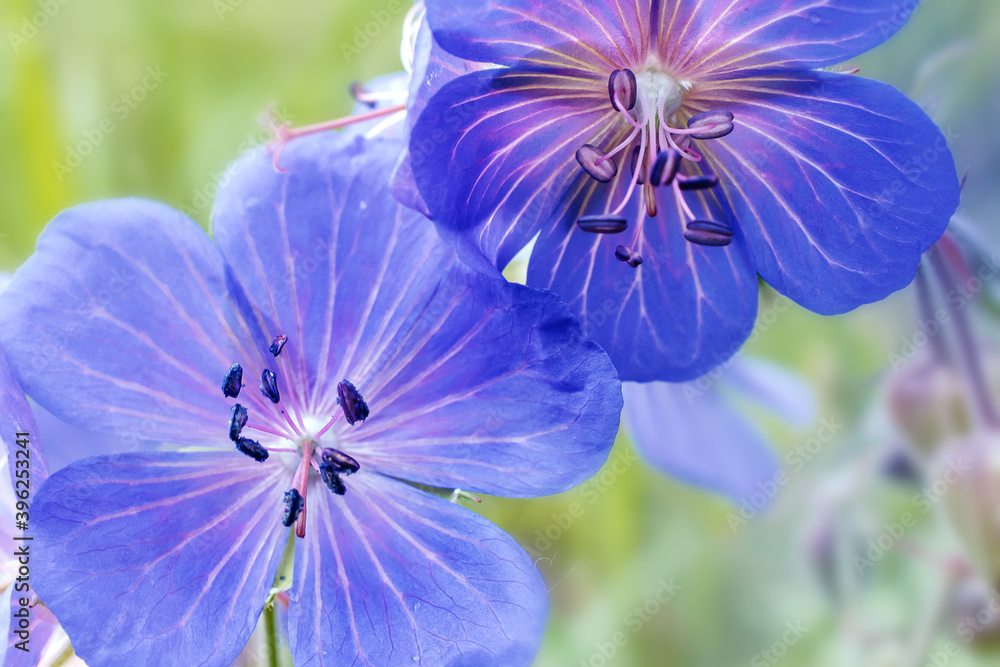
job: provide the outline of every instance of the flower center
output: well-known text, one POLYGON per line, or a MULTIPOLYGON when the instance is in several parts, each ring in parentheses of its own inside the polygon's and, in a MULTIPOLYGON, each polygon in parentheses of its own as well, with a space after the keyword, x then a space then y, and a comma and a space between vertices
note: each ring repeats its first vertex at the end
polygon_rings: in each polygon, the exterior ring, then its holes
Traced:
POLYGON ((636 76, 637 91, 642 104, 642 109, 647 119, 650 113, 659 114, 664 121, 669 120, 682 106, 684 90, 680 82, 664 72, 654 65, 649 65, 636 76))
MULTIPOLYGON (((671 187, 684 217, 685 238, 690 242, 706 246, 726 246, 732 239, 732 229, 724 222, 698 219, 685 200, 684 192, 712 188, 718 183, 718 178, 703 166, 694 174, 685 173, 684 166, 702 163, 702 154, 693 147, 693 140, 705 141, 726 136, 734 129, 734 115, 727 111, 711 111, 692 116, 684 129, 671 125, 683 105, 684 94, 691 84, 676 79, 662 70, 656 62, 650 62, 638 75, 627 69, 612 72, 607 83, 611 107, 621 116, 628 134, 619 144, 606 150, 587 143, 576 152, 576 159, 585 172, 600 183, 608 183, 619 173, 615 158, 624 151, 628 154, 632 176, 621 203, 607 214, 581 216, 577 222, 579 229, 590 233, 617 234, 626 231, 629 223, 621 214, 640 185, 639 223, 635 227, 632 246, 637 241, 644 215, 655 218, 658 212, 657 187, 671 187)), ((615 257, 635 269, 643 263, 642 257, 623 244, 615 248, 615 257)))
MULTIPOLYGON (((286 387, 283 399, 278 373, 268 367, 261 371, 259 385, 260 397, 251 391, 245 397, 246 406, 236 402, 230 412, 229 437, 240 452, 260 462, 265 462, 273 452, 300 457, 293 476, 293 486, 285 495, 285 510, 282 522, 286 527, 295 524, 297 537, 305 535, 306 500, 310 468, 315 469, 330 491, 338 495, 347 493, 342 477, 358 472, 360 465, 353 457, 335 448, 321 446, 320 441, 342 416, 351 425, 367 420, 370 410, 359 390, 347 379, 337 384, 337 404, 340 409, 328 420, 305 413, 296 406, 294 383, 286 387), (245 429, 263 433, 267 446, 242 434, 245 429)), ((234 363, 222 381, 222 390, 225 397, 238 398, 243 387, 243 367, 234 363)), ((285 377, 292 377, 291 366, 279 358, 288 340, 286 336, 277 336, 268 348, 285 377)))

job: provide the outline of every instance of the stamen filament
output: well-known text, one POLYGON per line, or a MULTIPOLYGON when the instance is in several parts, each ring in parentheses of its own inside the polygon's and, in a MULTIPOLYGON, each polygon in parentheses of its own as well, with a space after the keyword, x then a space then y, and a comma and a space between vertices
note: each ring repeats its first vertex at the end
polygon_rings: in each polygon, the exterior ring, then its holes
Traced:
POLYGON ((353 124, 387 116, 402 111, 406 110, 406 103, 402 103, 369 112, 297 128, 292 128, 288 122, 277 126, 272 120, 270 129, 274 132, 275 138, 270 144, 275 145, 273 162, 276 169, 282 171, 279 162, 281 154, 286 144, 293 139, 315 133, 342 128, 353 124))
POLYGON ((669 145, 673 149, 679 152, 684 158, 694 162, 699 162, 703 159, 700 154, 689 152, 679 146, 673 139, 668 128, 664 127, 661 127, 661 135, 669 145))
POLYGON ((285 142, 305 135, 342 128, 358 122, 363 122, 395 113, 406 109, 406 103, 399 104, 365 113, 291 129, 289 122, 276 128, 276 133, 280 133, 277 138, 285 142))
MULTIPOLYGON (((640 171, 638 167, 633 174, 630 185, 622 201, 616 209, 609 214, 611 216, 618 216, 630 200, 637 184, 640 171)), ((637 164, 640 165, 644 164, 644 159, 646 147, 646 132, 642 132, 641 136, 639 157, 637 164)))
POLYGON ((635 128, 639 128, 643 125, 638 121, 633 119, 630 113, 626 111, 624 105, 621 101, 620 96, 616 94, 615 100, 621 110, 621 113, 629 123, 635 128))
POLYGON ((329 421, 314 437, 318 439, 322 437, 339 419, 343 415, 342 411, 338 411, 329 421))
POLYGON ((675 195, 681 206, 684 213, 688 216, 690 220, 695 220, 697 217, 692 211, 686 201, 683 193, 680 188, 679 181, 675 179, 672 185, 675 195))
POLYGON ((298 478, 297 487, 303 499, 303 508, 296 522, 296 537, 301 538, 305 537, 306 522, 305 524, 307 509, 306 497, 308 486, 308 473, 315 444, 315 440, 310 438, 303 442, 302 458, 299 465, 296 475, 298 478))
POLYGON ((281 410, 280 412, 289 426, 292 430, 295 435, 299 437, 304 437, 304 434, 299 428, 291 419, 285 410, 281 410))
POLYGON ((285 433, 274 430, 260 426, 258 426, 251 424, 247 424, 244 428, 250 429, 278 437, 283 438, 287 438, 287 434, 285 433))
POLYGON ((641 127, 637 126, 625 141, 610 152, 601 157, 596 160, 596 163, 599 164, 609 159, 631 145, 631 143, 640 131, 641 127))

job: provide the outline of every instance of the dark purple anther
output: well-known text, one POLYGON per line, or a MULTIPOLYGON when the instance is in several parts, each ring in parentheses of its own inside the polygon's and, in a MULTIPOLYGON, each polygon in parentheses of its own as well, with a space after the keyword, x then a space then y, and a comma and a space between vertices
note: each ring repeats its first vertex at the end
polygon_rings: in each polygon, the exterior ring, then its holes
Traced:
POLYGON ((623 218, 610 216, 592 215, 580 217, 577 222, 578 227, 583 231, 591 233, 604 234, 613 234, 623 232, 627 227, 627 221, 623 218))
POLYGON ((731 112, 718 110, 697 114, 688 120, 688 128, 694 130, 703 130, 689 135, 699 140, 707 140, 725 137, 734 130, 734 117, 731 112))
POLYGON ((622 245, 618 245, 615 250, 615 256, 619 261, 624 262, 628 262, 631 258, 631 252, 622 245))
POLYGON ((270 353, 275 357, 278 357, 287 342, 287 336, 281 335, 277 335, 274 339, 272 343, 269 348, 270 353))
POLYGON ((280 400, 280 396, 277 384, 276 374, 270 370, 266 369, 262 373, 259 384, 260 390, 271 402, 277 404, 280 400))
POLYGON ((635 268, 639 267, 643 262, 643 258, 639 255, 633 255, 627 262, 630 267, 635 268))
POLYGON ((357 472, 360 468, 359 463, 352 457, 334 448, 325 448, 322 452, 322 462, 332 465, 336 472, 349 475, 357 472))
POLYGON ((688 223, 684 235, 689 242, 705 246, 721 247, 731 244, 733 232, 727 225, 713 221, 697 220, 688 223))
POLYGON ((344 483, 341 479, 334 465, 325 461, 319 465, 321 477, 329 489, 334 493, 338 495, 344 495, 346 492, 346 487, 344 483))
MULTIPOLYGON (((631 176, 635 177, 640 153, 640 147, 635 147, 632 151, 630 161, 631 176)), ((643 168, 639 170, 638 178, 636 180, 637 184, 641 185, 645 183, 645 169, 643 168)))
POLYGON ((284 527, 290 527, 298 518, 304 507, 304 499, 297 489, 293 488, 286 492, 284 497, 285 507, 282 523, 284 527))
POLYGON ((676 176, 681 163, 681 156, 679 152, 671 149, 667 149, 659 153, 650 171, 650 182, 655 186, 666 186, 671 184, 676 176))
POLYGON ((714 175, 685 176, 679 173, 676 178, 680 189, 686 191, 699 190, 712 188, 718 184, 718 177, 714 175))
POLYGON ((371 108, 376 108, 376 101, 370 98, 367 91, 360 82, 355 81, 351 83, 349 90, 352 98, 359 102, 366 104, 371 108))
POLYGON ((225 397, 236 398, 239 394, 242 387, 242 382, 243 372, 242 367, 238 364, 234 364, 229 370, 222 383, 222 390, 225 397))
POLYGON ((246 438, 240 437, 236 442, 236 449, 259 462, 263 462, 269 457, 269 452, 256 441, 246 438))
POLYGON ((338 397, 338 403, 342 408, 348 423, 352 425, 359 421, 365 421, 370 413, 369 408, 361 394, 352 383, 345 379, 340 382, 337 387, 338 397))
POLYGON ((232 408, 231 413, 231 417, 229 427, 229 436, 232 441, 236 442, 239 440, 242 429, 246 424, 248 419, 248 410, 237 402, 232 408))
POLYGON ((613 108, 617 111, 622 111, 617 102, 616 97, 621 101, 627 111, 634 108, 636 102, 637 90, 637 85, 636 78, 633 72, 627 68, 623 70, 614 70, 609 77, 608 85, 609 95, 613 108))
POLYGON ((600 182, 605 183, 609 182, 617 173, 617 166, 612 159, 599 160, 605 157, 605 153, 594 146, 586 144, 576 152, 576 158, 581 166, 591 177, 600 182))

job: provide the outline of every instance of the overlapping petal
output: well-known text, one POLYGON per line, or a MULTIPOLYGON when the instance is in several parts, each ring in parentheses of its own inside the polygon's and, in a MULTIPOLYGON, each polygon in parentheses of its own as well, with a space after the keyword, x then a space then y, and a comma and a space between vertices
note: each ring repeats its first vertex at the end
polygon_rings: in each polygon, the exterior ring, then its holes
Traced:
POLYGON ((449 232, 458 238, 461 253, 466 243, 474 249, 462 253, 465 260, 474 265, 476 248, 501 269, 531 238, 582 170, 572 155, 585 143, 601 144, 619 123, 608 101, 606 78, 600 81, 548 74, 529 74, 513 71, 483 71, 463 76, 448 84, 431 99, 414 128, 410 144, 410 154, 418 187, 433 217, 447 236, 449 232))
POLYGON ((901 28, 915 11, 917 3, 892 0, 758 0, 752 3, 741 0, 657 0, 650 3, 657 54, 675 71, 686 77, 715 78, 756 70, 805 70, 835 65, 861 54, 884 42, 901 28))
POLYGON ((757 358, 741 357, 730 367, 723 370, 724 385, 736 391, 741 397, 760 406, 780 418, 796 426, 806 426, 816 418, 818 408, 815 394, 811 387, 797 374, 784 367, 769 361, 757 358))
POLYGON ((543 5, 531 0, 427 0, 427 19, 438 42, 451 53, 465 59, 518 67, 527 70, 560 70, 605 71, 605 75, 615 69, 644 61, 649 37, 649 10, 645 3, 614 0, 603 2, 583 2, 579 0, 549 0, 543 5))
POLYGON ((428 24, 424 20, 418 33, 415 47, 414 68, 410 81, 404 136, 407 146, 392 175, 391 189, 397 200, 427 217, 431 215, 415 182, 408 146, 412 129, 431 97, 446 84, 465 74, 483 69, 485 65, 459 58, 447 52, 434 39, 428 24))
POLYGON ((744 80, 703 90, 690 102, 693 109, 724 108, 734 112, 739 126, 729 137, 713 141, 707 152, 738 222, 737 231, 758 270, 767 282, 805 307, 822 314, 837 314, 883 298, 912 281, 920 256, 940 237, 958 203, 959 190, 954 163, 945 136, 916 105, 888 85, 855 77, 818 71, 744 80))
POLYGON ((128 664, 228 665, 239 653, 256 624, 278 568, 288 532, 280 527, 282 491, 290 484, 291 472, 275 461, 262 465, 235 453, 147 453, 85 459, 53 474, 35 499, 36 548, 32 563, 36 590, 70 635, 77 654, 93 667, 128 664))
MULTIPOLYGON (((0 627, 9 628, 6 638, 0 646, 0 664, 4 667, 39 667, 42 653, 52 657, 48 664, 65 651, 71 649, 70 643, 55 617, 45 606, 32 602, 27 617, 17 617, 23 608, 20 603, 21 597, 29 594, 25 591, 17 591, 13 581, 0 598, 0 627), (20 622, 25 619, 25 625, 20 622)), ((75 654, 59 664, 66 667, 87 667, 75 654)))
POLYGON ((461 266, 444 275, 441 287, 424 312, 360 370, 372 413, 367 421, 337 435, 364 466, 392 476, 436 486, 507 496, 537 496, 563 492, 590 477, 604 463, 617 431, 622 399, 617 374, 606 354, 585 336, 571 311, 554 295, 486 277, 461 266))
POLYGON ((346 378, 356 383, 359 366, 394 338, 400 326, 425 306, 449 266, 456 262, 453 251, 439 239, 432 224, 416 213, 400 206, 388 192, 388 177, 399 154, 400 144, 387 141, 370 141, 330 133, 289 143, 282 155, 283 174, 274 171, 270 155, 264 149, 248 161, 240 177, 219 190, 212 229, 220 249, 233 268, 234 279, 248 296, 243 309, 262 331, 264 348, 279 333, 290 339, 280 357, 295 378, 283 388, 294 395, 296 405, 312 414, 330 413, 336 406, 336 384, 346 378))
POLYGON ((3 454, 6 459, 11 486, 17 486, 17 470, 28 470, 27 476, 39 486, 48 475, 48 463, 39 445, 40 437, 36 421, 29 404, 9 362, 4 347, 0 344, 0 439, 4 447, 3 454), (18 438, 19 433, 26 433, 28 438, 18 438))
POLYGON ((321 497, 309 510, 316 519, 316 532, 297 549, 289 619, 290 644, 297 667, 407 664, 443 667, 474 665, 485 667, 528 664, 538 648, 546 614, 545 586, 529 556, 503 531, 469 510, 387 478, 362 473, 353 476, 351 490, 342 498, 321 497))
POLYGON ((237 331, 243 330, 226 297, 225 273, 222 259, 205 233, 193 221, 164 205, 142 200, 117 200, 79 206, 61 213, 40 235, 36 252, 17 271, 9 287, 0 298, 0 335, 27 393, 62 420, 86 428, 115 433, 130 440, 205 444, 206 433, 218 432, 224 440, 229 408, 219 386, 229 366, 240 358, 237 331))
MULTIPOLYGON (((735 243, 727 247, 704 247, 689 243, 684 237, 683 214, 671 188, 658 188, 658 215, 652 219, 639 210, 639 197, 635 193, 621 215, 634 227, 620 234, 604 235, 582 232, 575 223, 577 216, 606 213, 624 199, 631 174, 626 166, 610 184, 603 185, 584 175, 579 178, 561 206, 539 236, 528 267, 528 285, 551 289, 569 303, 590 336, 608 352, 623 380, 640 381, 664 380, 681 381, 693 379, 732 356, 751 332, 756 314, 758 291, 756 275, 743 250, 735 243), (644 262, 637 270, 615 258, 615 247, 621 244, 642 256, 644 262)), ((725 216, 713 194, 688 193, 686 200, 698 217, 724 221, 725 216)))
POLYGON ((775 456, 757 429, 715 391, 700 389, 696 383, 676 384, 655 382, 646 384, 626 383, 622 386, 626 397, 625 421, 638 451, 654 467, 683 481, 715 491, 738 503, 760 490, 757 485, 772 481, 779 467, 775 456))
MULTIPOLYGON (((37 422, 37 436, 33 439, 44 444, 44 456, 51 470, 57 470, 81 458, 148 450, 152 444, 131 438, 127 432, 123 437, 110 433, 101 433, 71 425, 59 419, 38 404, 32 404, 32 412, 37 422)), ((207 437, 202 443, 209 442, 207 437)), ((35 479, 35 471, 31 475, 35 479)))

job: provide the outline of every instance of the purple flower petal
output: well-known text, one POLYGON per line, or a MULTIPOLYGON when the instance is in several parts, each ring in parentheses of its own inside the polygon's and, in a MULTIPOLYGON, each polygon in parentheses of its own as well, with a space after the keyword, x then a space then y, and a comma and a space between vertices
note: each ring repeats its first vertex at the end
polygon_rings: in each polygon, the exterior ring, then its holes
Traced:
POLYGON ((128 437, 120 437, 107 433, 100 433, 76 427, 59 419, 38 404, 32 404, 32 410, 37 422, 39 441, 43 444, 44 454, 51 470, 57 470, 81 458, 130 452, 150 448, 150 443, 144 442, 128 437))
POLYGON ((921 255, 943 232, 958 203, 959 191, 954 163, 945 137, 918 107, 888 85, 851 76, 814 72, 745 80, 701 92, 691 107, 726 108, 735 114, 738 129, 727 137, 713 141, 707 156, 731 204, 737 221, 736 234, 746 245, 759 273, 770 285, 811 310, 824 314, 837 314, 880 299, 910 283, 921 255))
POLYGON ((438 42, 451 53, 469 60, 515 66, 526 69, 605 71, 605 80, 612 70, 643 61, 649 34, 649 9, 641 3, 619 0, 586 3, 573 0, 548 0, 543 6, 532 0, 427 0, 427 19, 438 42))
MULTIPOLYGON (((28 593, 15 590, 15 583, 11 582, 0 600, 0 628, 7 627, 6 640, 0 643, 0 664, 4 667, 39 667, 39 657, 43 652, 57 656, 71 647, 65 635, 59 631, 59 623, 52 613, 44 606, 32 601, 26 628, 21 625, 22 618, 16 616, 23 608, 19 600, 28 593), (16 646, 25 640, 25 635, 19 635, 18 632, 27 632, 27 652, 16 646), (56 641, 60 642, 59 646, 51 645, 56 641)), ((64 663, 74 667, 83 663, 77 659, 64 663)))
POLYGON ((41 439, 35 417, 8 361, 4 347, 0 344, 0 439, 4 446, 11 486, 16 486, 18 469, 28 469, 30 478, 36 486, 42 483, 48 475, 48 462, 39 445, 41 439), (27 443, 23 446, 19 445, 18 433, 28 433, 27 443), (27 461, 27 468, 17 463, 27 461))
POLYGON ((904 25, 915 9, 916 4, 891 0, 756 0, 752 2, 737 0, 674 2, 659 0, 651 3, 657 53, 685 77, 701 76, 718 77, 748 70, 803 70, 835 65, 861 54, 886 41, 904 25))
MULTIPOLYGON (((444 85, 465 74, 482 69, 484 65, 456 57, 446 51, 434 40, 428 24, 424 20, 419 30, 415 49, 414 68, 409 84, 404 140, 408 145, 411 130, 430 99, 444 85)), ((408 149, 401 158, 393 173, 391 186, 393 194, 401 203, 429 217, 430 213, 416 185, 408 149)))
POLYGON ((282 354, 297 377, 282 387, 283 398, 312 416, 339 413, 337 386, 347 379, 370 408, 370 416, 353 426, 338 422, 333 432, 365 468, 433 485, 509 495, 543 495, 564 490, 589 477, 603 462, 617 429, 621 395, 616 374, 603 351, 584 338, 574 318, 556 298, 474 273, 459 265, 454 251, 441 241, 430 222, 399 206, 388 194, 386 176, 400 146, 383 142, 357 143, 332 135, 289 144, 283 156, 284 174, 276 174, 266 153, 247 163, 244 177, 221 190, 215 217, 216 238, 251 301, 261 307, 249 316, 259 320, 268 340, 279 331, 290 338, 282 354))
POLYGON ((386 348, 385 357, 372 358, 359 374, 372 414, 365 423, 337 433, 364 468, 370 466, 385 474, 431 485, 508 496, 541 496, 564 491, 586 480, 603 464, 616 434, 621 405, 620 388, 614 368, 601 349, 586 338, 569 310, 553 295, 488 278, 456 266, 422 316, 386 348))
POLYGON ((234 453, 148 453, 86 459, 54 473, 35 499, 33 517, 37 527, 32 575, 39 595, 59 618, 80 657, 92 665, 115 664, 229 665, 241 650, 255 626, 273 582, 289 531, 280 528, 282 494, 290 484, 291 472, 279 464, 260 465, 234 453))
POLYGON ((297 667, 328 665, 475 665, 484 667, 529 664, 539 646, 546 613, 545 586, 529 556, 503 531, 471 511, 391 479, 367 474, 361 469, 344 497, 334 497, 321 487, 314 492, 326 494, 309 508, 316 520, 308 539, 297 544, 289 620, 290 645, 297 667))
MULTIPOLYGON (((621 215, 630 221, 630 232, 606 237, 580 232, 572 220, 576 214, 602 214, 623 199, 630 175, 621 172, 613 182, 604 186, 587 177, 581 178, 539 236, 528 267, 528 285, 551 289, 566 301, 581 320, 586 332, 607 351, 623 380, 643 381, 658 380, 682 381, 693 379, 732 356, 751 332, 756 314, 758 289, 756 275, 741 247, 736 244, 725 247, 703 247, 685 241, 681 213, 671 188, 657 188, 658 210, 656 219, 639 210, 639 197, 635 193, 621 215), (638 270, 621 262, 615 254, 618 243, 644 259, 638 270)), ((685 193, 685 199, 698 217, 724 221, 725 217, 711 191, 685 193)))
POLYGON ((808 426, 817 418, 817 403, 815 392, 800 376, 786 368, 772 362, 757 358, 741 357, 729 368, 724 371, 723 384, 728 388, 734 389, 742 397, 759 405, 784 420, 798 427, 808 426))
POLYGON ((700 389, 698 383, 674 384, 656 382, 646 384, 626 383, 622 386, 626 397, 626 424, 638 451, 651 466, 678 479, 725 495, 738 504, 761 490, 759 486, 772 481, 779 468, 774 454, 756 428, 712 389, 700 389))
POLYGON ((606 135, 614 115, 608 100, 606 78, 589 80, 565 76, 536 75, 504 71, 486 71, 466 75, 447 85, 433 97, 411 133, 410 154, 417 184, 436 222, 482 251, 489 261, 502 268, 534 236, 547 213, 559 202, 567 187, 584 172, 573 156, 584 144, 613 145, 606 135), (448 131, 443 140, 439 125, 443 122, 448 131))
POLYGON ((234 280, 249 297, 244 310, 268 342, 279 334, 289 337, 281 357, 294 377, 282 382, 282 400, 310 414, 334 414, 338 383, 345 379, 358 384, 357 367, 388 342, 404 320, 420 310, 432 294, 445 271, 456 261, 452 250, 437 237, 433 225, 397 203, 388 192, 388 175, 400 151, 397 142, 363 141, 330 133, 289 143, 282 155, 283 174, 274 170, 270 154, 262 150, 246 162, 240 177, 219 190, 212 227, 220 249, 233 268, 234 280))
POLYGON ((234 331, 240 328, 226 296, 223 261, 207 236, 193 221, 163 205, 143 200, 117 200, 79 206, 61 213, 40 235, 37 250, 18 270, 0 300, 0 335, 27 393, 62 420, 79 427, 114 433, 129 440, 205 444, 206 433, 217 432, 224 441, 230 409, 219 388, 229 366, 242 358, 234 331))

